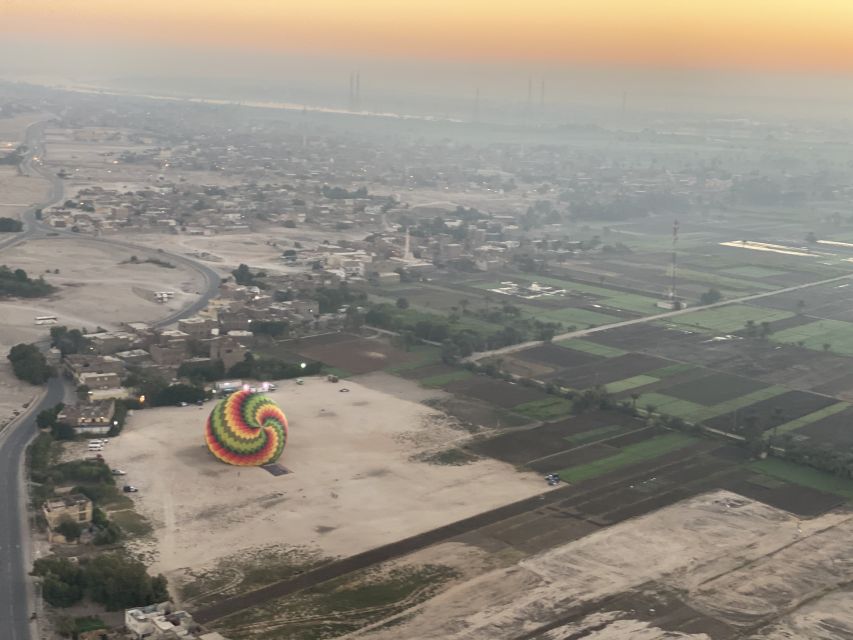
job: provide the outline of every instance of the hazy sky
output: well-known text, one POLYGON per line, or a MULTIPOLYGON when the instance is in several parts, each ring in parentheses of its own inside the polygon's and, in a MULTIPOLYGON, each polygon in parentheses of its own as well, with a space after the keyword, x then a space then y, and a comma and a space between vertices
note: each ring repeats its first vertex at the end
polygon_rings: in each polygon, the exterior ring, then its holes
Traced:
POLYGON ((853 70, 853 1, 845 0, 299 0, 0 0, 0 32, 43 36, 61 34, 79 39, 104 38, 147 43, 161 42, 241 47, 260 50, 363 54, 484 60, 612 63, 638 65, 853 70))
POLYGON ((355 69, 361 70, 365 103, 383 93, 452 95, 470 101, 477 86, 485 105, 491 97, 524 101, 531 76, 538 94, 539 78, 548 78, 548 101, 583 97, 598 90, 615 104, 625 89, 640 102, 644 91, 667 97, 677 94, 706 95, 725 90, 730 97, 762 92, 776 96, 794 86, 782 75, 794 73, 828 79, 828 92, 821 89, 795 99, 831 96, 833 91, 848 98, 853 64, 853 0, 0 0, 0 77, 14 75, 66 77, 77 82, 102 77, 166 76, 276 81, 305 89, 311 84, 345 101, 348 76, 355 69), (771 80, 754 81, 758 72, 771 80))

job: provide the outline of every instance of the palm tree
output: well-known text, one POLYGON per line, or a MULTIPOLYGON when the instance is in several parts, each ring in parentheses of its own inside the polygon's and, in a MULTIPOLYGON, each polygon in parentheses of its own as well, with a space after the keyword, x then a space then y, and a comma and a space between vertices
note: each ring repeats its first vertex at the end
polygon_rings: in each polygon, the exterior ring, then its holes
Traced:
POLYGON ((636 406, 637 402, 640 397, 640 394, 636 392, 631 392, 630 396, 632 400, 632 409, 635 413, 636 411, 636 406))

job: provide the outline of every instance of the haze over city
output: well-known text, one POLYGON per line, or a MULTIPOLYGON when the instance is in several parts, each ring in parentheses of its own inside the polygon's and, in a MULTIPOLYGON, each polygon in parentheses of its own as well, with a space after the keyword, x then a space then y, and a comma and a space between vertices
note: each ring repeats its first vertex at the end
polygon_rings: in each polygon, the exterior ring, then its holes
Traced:
POLYGON ((626 91, 632 106, 643 114, 678 109, 734 115, 825 114, 844 117, 853 97, 848 76, 853 70, 853 8, 845 1, 738 2, 734 1, 644 2, 633 0, 599 3, 538 0, 523 4, 477 1, 408 2, 326 0, 310 3, 251 0, 246 2, 156 1, 130 5, 96 1, 68 3, 43 0, 28 2, 6 1, 0 30, 6 78, 34 78, 56 83, 94 85, 112 89, 154 91, 240 100, 260 99, 346 107, 347 75, 359 70, 363 79, 363 102, 372 111, 412 111, 434 115, 470 116, 478 89, 484 108, 504 117, 527 102, 528 82, 534 82, 533 100, 538 102, 542 80, 546 83, 546 102, 552 119, 573 119, 572 107, 619 108, 626 91))
POLYGON ((151 640, 849 640, 853 634, 853 157, 853 4, 840 0, 391 1, 173 0, 0 0, 0 425, 0 640, 151 640))

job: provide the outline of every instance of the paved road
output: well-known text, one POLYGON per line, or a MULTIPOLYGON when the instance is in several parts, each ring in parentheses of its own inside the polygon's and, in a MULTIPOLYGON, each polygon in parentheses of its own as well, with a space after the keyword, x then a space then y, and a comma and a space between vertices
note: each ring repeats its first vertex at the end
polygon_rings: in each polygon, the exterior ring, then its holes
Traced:
MULTIPOLYGON (((28 408, 27 412, 0 432, 0 640, 31 640, 36 634, 36 624, 29 619, 34 607, 29 592, 31 583, 27 575, 30 568, 29 538, 26 498, 27 494, 23 470, 25 449, 36 433, 35 417, 41 410, 55 405, 66 397, 68 382, 61 378, 53 378, 48 382, 45 394, 28 408)), ((36 219, 36 210, 54 204, 62 199, 64 192, 62 180, 52 174, 33 158, 44 156, 43 134, 48 122, 39 122, 27 128, 25 142, 29 149, 28 156, 22 167, 25 173, 40 175, 50 181, 50 192, 47 200, 29 207, 23 215, 24 231, 0 239, 0 251, 31 239, 72 238, 77 241, 96 244, 105 243, 112 247, 121 246, 137 252, 150 252, 152 248, 110 238, 97 238, 53 229, 36 219)), ((205 282, 198 299, 190 305, 163 318, 153 325, 164 326, 175 322, 180 318, 193 315, 206 306, 217 293, 221 277, 210 267, 180 255, 163 252, 161 256, 201 273, 205 282)))
POLYGON ((53 378, 48 383, 46 392, 39 401, 33 403, 26 413, 0 433, 0 526, 0 621, 1 637, 13 640, 30 640, 29 616, 32 609, 28 595, 29 545, 29 530, 27 514, 26 493, 23 489, 23 452, 36 432, 35 417, 42 408, 52 406, 65 398, 65 382, 59 378, 53 378))
MULTIPOLYGON (((742 297, 734 299, 730 299, 708 305, 665 312, 650 316, 642 317, 570 332, 554 336, 553 341, 559 341, 576 338, 580 338, 595 333, 628 326, 646 323, 714 308, 735 304, 744 303, 763 298, 791 292, 853 278, 853 275, 844 275, 822 280, 742 297)), ((505 355, 543 344, 543 341, 528 341, 493 350, 474 353, 463 360, 475 362, 489 357, 505 355)))

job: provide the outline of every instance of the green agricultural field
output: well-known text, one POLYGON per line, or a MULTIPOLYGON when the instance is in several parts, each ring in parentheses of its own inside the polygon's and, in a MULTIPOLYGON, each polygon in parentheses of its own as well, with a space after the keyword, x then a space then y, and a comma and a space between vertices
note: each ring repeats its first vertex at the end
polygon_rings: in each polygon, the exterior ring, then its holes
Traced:
POLYGON ((576 326, 580 328, 585 328, 590 325, 599 325, 615 323, 621 320, 621 318, 603 313, 595 312, 584 309, 567 307, 559 310, 550 310, 543 313, 540 309, 537 314, 538 318, 543 321, 558 322, 562 323, 567 326, 576 326))
POLYGON ((572 404, 569 400, 555 396, 550 397, 521 404, 512 408, 512 411, 526 416, 532 418, 545 421, 554 419, 564 417, 571 413, 572 408, 572 404))
POLYGON ((608 425, 599 427, 590 430, 564 437, 564 439, 571 444, 578 446, 592 442, 596 442, 624 433, 631 428, 624 425, 608 425))
MULTIPOLYGON (((450 326, 458 330, 470 330, 475 332, 489 334, 500 330, 504 327, 500 325, 485 321, 470 314, 459 314, 458 320, 450 326)), ((435 321, 437 317, 447 320, 447 315, 443 313, 435 313, 435 309, 426 307, 422 308, 413 307, 403 310, 395 308, 391 311, 396 317, 404 318, 407 324, 415 324, 421 320, 435 321)))
MULTIPOLYGON (((416 358, 410 362, 404 363, 386 368, 385 371, 389 373, 398 373, 437 363, 441 361, 441 352, 440 348, 429 345, 416 345, 409 348, 408 353, 416 358)), ((324 369, 325 373, 329 369, 324 369)))
POLYGON ((659 436, 625 447, 617 454, 581 465, 562 470, 558 473, 563 481, 570 483, 574 483, 600 476, 631 464, 653 459, 674 450, 686 447, 694 443, 697 439, 683 433, 670 433, 659 436))
POLYGON ((678 275, 679 279, 700 283, 721 289, 725 289, 742 292, 756 292, 772 290, 779 287, 767 283, 741 278, 731 278, 701 271, 696 271, 688 269, 678 269, 678 275))
POLYGON ((624 355, 629 352, 618 348, 603 345, 590 341, 578 338, 560 341, 554 343, 560 346, 582 352, 609 358, 624 355))
POLYGON ((746 265, 723 269, 719 272, 729 275, 736 276, 741 276, 747 278, 761 278, 785 275, 789 272, 758 266, 746 265))
POLYGON ((793 431, 822 419, 840 412, 850 407, 850 404, 843 402, 842 401, 783 424, 767 432, 768 438, 770 434, 782 434, 793 431))
POLYGON ((853 323, 837 320, 825 319, 790 328, 771 335, 771 340, 791 344, 798 344, 814 350, 824 350, 824 345, 828 345, 828 350, 841 355, 853 355, 853 323))
POLYGON ((659 379, 648 375, 638 375, 632 377, 606 384, 605 388, 608 393, 614 394, 654 383, 659 381, 659 379))
POLYGON ((793 483, 842 496, 849 499, 853 499, 853 481, 826 473, 806 466, 774 458, 767 459, 755 462, 749 465, 752 470, 793 483))
POLYGON ((464 370, 455 371, 428 377, 418 380, 419 384, 426 387, 442 387, 453 382, 471 377, 473 375, 470 371, 464 370))
POLYGON ((691 371, 697 368, 696 366, 685 363, 678 363, 670 365, 646 373, 646 375, 652 376, 659 379, 663 379, 691 371))
POLYGON ((706 310, 698 310, 694 312, 668 318, 666 322, 680 326, 710 333, 731 333, 743 329, 748 321, 752 321, 757 325, 763 322, 771 322, 788 318, 794 315, 790 312, 750 306, 743 304, 735 304, 706 310))
POLYGON ((731 413, 750 405, 785 393, 787 389, 777 386, 772 386, 733 399, 710 406, 705 406, 692 402, 668 396, 663 393, 650 393, 642 394, 636 403, 639 408, 644 408, 648 405, 653 405, 656 412, 675 416, 692 423, 698 423, 727 413, 731 413))

